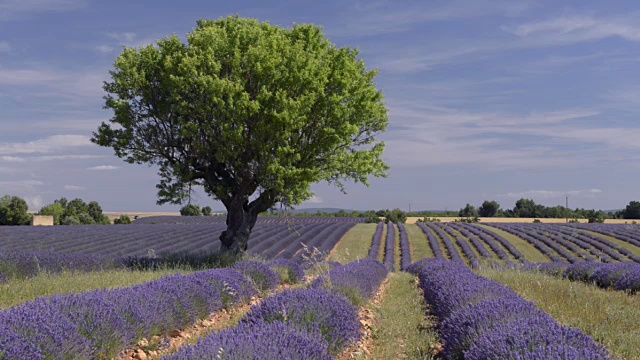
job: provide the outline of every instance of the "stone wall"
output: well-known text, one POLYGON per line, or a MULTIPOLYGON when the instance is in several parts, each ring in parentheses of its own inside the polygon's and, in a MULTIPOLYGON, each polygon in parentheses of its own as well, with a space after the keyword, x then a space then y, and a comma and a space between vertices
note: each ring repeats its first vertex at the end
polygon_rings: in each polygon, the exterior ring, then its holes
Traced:
POLYGON ((33 226, 53 226, 54 224, 54 218, 53 216, 41 215, 33 215, 31 222, 32 227, 33 226))

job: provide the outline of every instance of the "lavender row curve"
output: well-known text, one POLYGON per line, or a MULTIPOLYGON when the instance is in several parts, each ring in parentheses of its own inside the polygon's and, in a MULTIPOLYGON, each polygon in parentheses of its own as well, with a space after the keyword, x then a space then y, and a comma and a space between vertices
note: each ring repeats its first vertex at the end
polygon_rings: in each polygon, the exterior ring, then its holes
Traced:
POLYGON ((509 253, 517 260, 525 262, 525 258, 523 254, 510 242, 503 237, 496 233, 478 225, 474 224, 462 223, 461 225, 467 228, 470 232, 477 231, 479 232, 474 234, 479 236, 484 240, 480 234, 485 234, 491 237, 497 241, 506 248, 509 253))
POLYGON ((532 264, 524 269, 539 271, 551 275, 565 278, 572 281, 581 281, 595 285, 604 288, 610 288, 621 291, 627 291, 630 293, 635 293, 640 292, 640 264, 633 262, 605 263, 586 261, 571 264, 562 262, 532 264))
POLYGON ((455 246, 447 234, 443 232, 441 228, 437 226, 432 223, 425 223, 425 225, 436 233, 442 240, 444 245, 447 249, 450 255, 451 260, 455 262, 459 262, 464 263, 464 262, 457 250, 455 246))
POLYGON ((401 223, 397 224, 399 231, 400 240, 401 258, 401 271, 405 271, 408 266, 412 263, 411 259, 411 255, 410 244, 408 236, 405 225, 401 223))
POLYGON ((373 259, 377 259, 382 239, 382 237, 384 229, 384 224, 385 223, 381 222, 376 226, 376 229, 372 239, 372 242, 368 257, 373 259))
POLYGON ((387 225, 387 234, 384 259, 384 264, 389 272, 393 272, 395 268, 395 225, 391 221, 387 225))
POLYGON ((534 304, 526 301, 512 290, 496 282, 474 274, 469 268, 453 262, 434 259, 425 259, 412 265, 411 269, 419 275, 420 286, 423 291, 426 302, 430 305, 433 313, 441 321, 439 329, 444 344, 443 359, 467 359, 471 360, 494 359, 609 359, 609 354, 607 350, 579 330, 560 325, 547 314, 536 308, 534 304))
POLYGON ((423 222, 417 222, 418 227, 421 229, 426 236, 430 246, 435 258, 440 259, 446 259, 440 247, 439 243, 435 237, 429 229, 425 226, 423 222))
POLYGON ((386 267, 378 261, 371 259, 364 259, 345 265, 334 268, 321 279, 314 281, 309 289, 288 290, 266 299, 261 304, 253 306, 237 327, 210 334, 195 345, 182 347, 179 351, 165 359, 170 360, 190 360, 219 357, 229 354, 236 358, 284 358, 294 360, 327 360, 344 349, 347 345, 360 339, 360 324, 357 313, 357 308, 339 293, 353 293, 354 290, 366 297, 371 297, 387 275, 386 267))
MULTIPOLYGON (((237 269, 218 269, 199 272, 189 275, 175 275, 127 288, 91 291, 79 294, 59 295, 44 297, 20 305, 0 313, 0 343, 6 359, 87 359, 112 358, 122 349, 129 346, 139 339, 192 325, 195 321, 223 308, 246 301, 257 292, 251 281, 241 272, 246 270, 240 262, 237 269)), ((261 277, 270 278, 279 278, 278 274, 263 265, 261 277)))

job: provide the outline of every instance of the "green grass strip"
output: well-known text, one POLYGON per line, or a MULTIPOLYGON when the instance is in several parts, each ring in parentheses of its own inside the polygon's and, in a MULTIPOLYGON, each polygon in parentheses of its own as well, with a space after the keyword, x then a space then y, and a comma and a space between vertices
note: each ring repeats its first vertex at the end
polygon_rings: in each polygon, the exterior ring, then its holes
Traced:
POLYGON ((377 225, 378 224, 357 224, 346 233, 341 241, 336 246, 329 258, 329 260, 339 262, 344 264, 368 257, 370 247, 377 225))
POLYGON ((431 258, 435 257, 432 250, 429 245, 427 238, 423 231, 415 224, 405 224, 406 229, 410 244, 412 262, 416 262, 424 258, 431 258))
POLYGON ((5 309, 33 300, 38 297, 58 294, 79 293, 99 289, 128 287, 158 279, 162 277, 180 272, 189 273, 186 271, 182 271, 167 269, 168 270, 148 271, 113 270, 108 271, 84 272, 65 272, 58 274, 51 274, 43 273, 31 278, 10 280, 7 285, 0 285, 0 308, 5 309))
POLYGON ((426 309, 414 277, 410 274, 402 272, 388 274, 388 283, 380 303, 373 305, 376 316, 375 324, 372 331, 372 342, 370 359, 433 359, 432 351, 438 343, 438 336, 432 324, 426 321, 426 309))
POLYGON ((582 231, 599 237, 607 240, 612 241, 611 242, 631 251, 634 255, 639 256, 640 256, 640 247, 634 245, 622 240, 606 235, 595 232, 583 230, 582 231))
POLYGON ((603 289, 587 284, 579 282, 574 282, 538 273, 518 271, 500 271, 487 269, 479 272, 479 274, 508 286, 525 299, 534 302, 537 307, 551 315, 555 320, 564 325, 578 328, 609 349, 615 357, 630 360, 640 360, 640 295, 630 295, 623 292, 603 289))

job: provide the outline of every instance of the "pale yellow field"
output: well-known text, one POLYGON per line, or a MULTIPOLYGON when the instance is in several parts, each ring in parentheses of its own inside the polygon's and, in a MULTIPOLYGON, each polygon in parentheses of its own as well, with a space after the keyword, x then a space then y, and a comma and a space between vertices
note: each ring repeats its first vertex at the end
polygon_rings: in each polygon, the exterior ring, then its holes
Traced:
MULTIPOLYGON (((479 217, 481 223, 495 222, 498 223, 533 223, 535 218, 499 218, 497 217, 489 218, 479 217)), ((633 220, 640 225, 640 220, 620 219, 606 219, 604 223, 613 224, 624 224, 626 223, 631 224, 633 220)), ((565 223, 567 219, 544 218, 540 218, 541 223, 565 223)), ((442 222, 452 222, 461 218, 451 217, 436 217, 442 222)), ((416 223, 418 219, 423 219, 423 217, 408 217, 406 223, 408 224, 412 224, 416 223)), ((578 219, 579 222, 583 223, 587 223, 589 221, 586 219, 578 219)))
POLYGON ((134 212, 103 212, 104 216, 105 215, 112 221, 117 218, 118 218, 122 215, 128 215, 132 221, 136 215, 140 218, 144 217, 157 216, 180 216, 180 212, 138 212, 132 211, 134 212))

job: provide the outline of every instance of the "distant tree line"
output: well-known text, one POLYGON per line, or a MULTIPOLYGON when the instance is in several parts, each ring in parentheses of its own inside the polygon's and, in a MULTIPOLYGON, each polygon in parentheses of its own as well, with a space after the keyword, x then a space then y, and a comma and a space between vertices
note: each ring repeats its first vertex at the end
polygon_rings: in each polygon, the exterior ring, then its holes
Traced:
POLYGON ((474 216, 485 217, 529 218, 557 218, 586 219, 593 223, 602 222, 606 219, 640 219, 640 202, 632 201, 627 205, 625 209, 614 212, 605 212, 601 210, 579 208, 573 209, 569 209, 563 206, 558 206, 548 207, 540 204, 536 204, 534 200, 521 198, 517 200, 513 209, 509 209, 503 210, 497 202, 487 200, 477 209, 473 206, 469 204, 459 210, 456 216, 469 218, 474 216))
MULTIPOLYGON (((109 218, 104 214, 102 209, 98 202, 94 201, 87 203, 81 199, 77 198, 70 201, 63 197, 50 204, 43 206, 36 215, 44 215, 53 216, 54 225, 82 225, 105 224, 111 224, 109 218)), ((0 199, 0 225, 29 225, 33 215, 28 213, 28 205, 25 200, 17 196, 6 195, 0 199)), ((130 224, 131 220, 128 216, 124 215, 114 221, 115 224, 130 224)))

